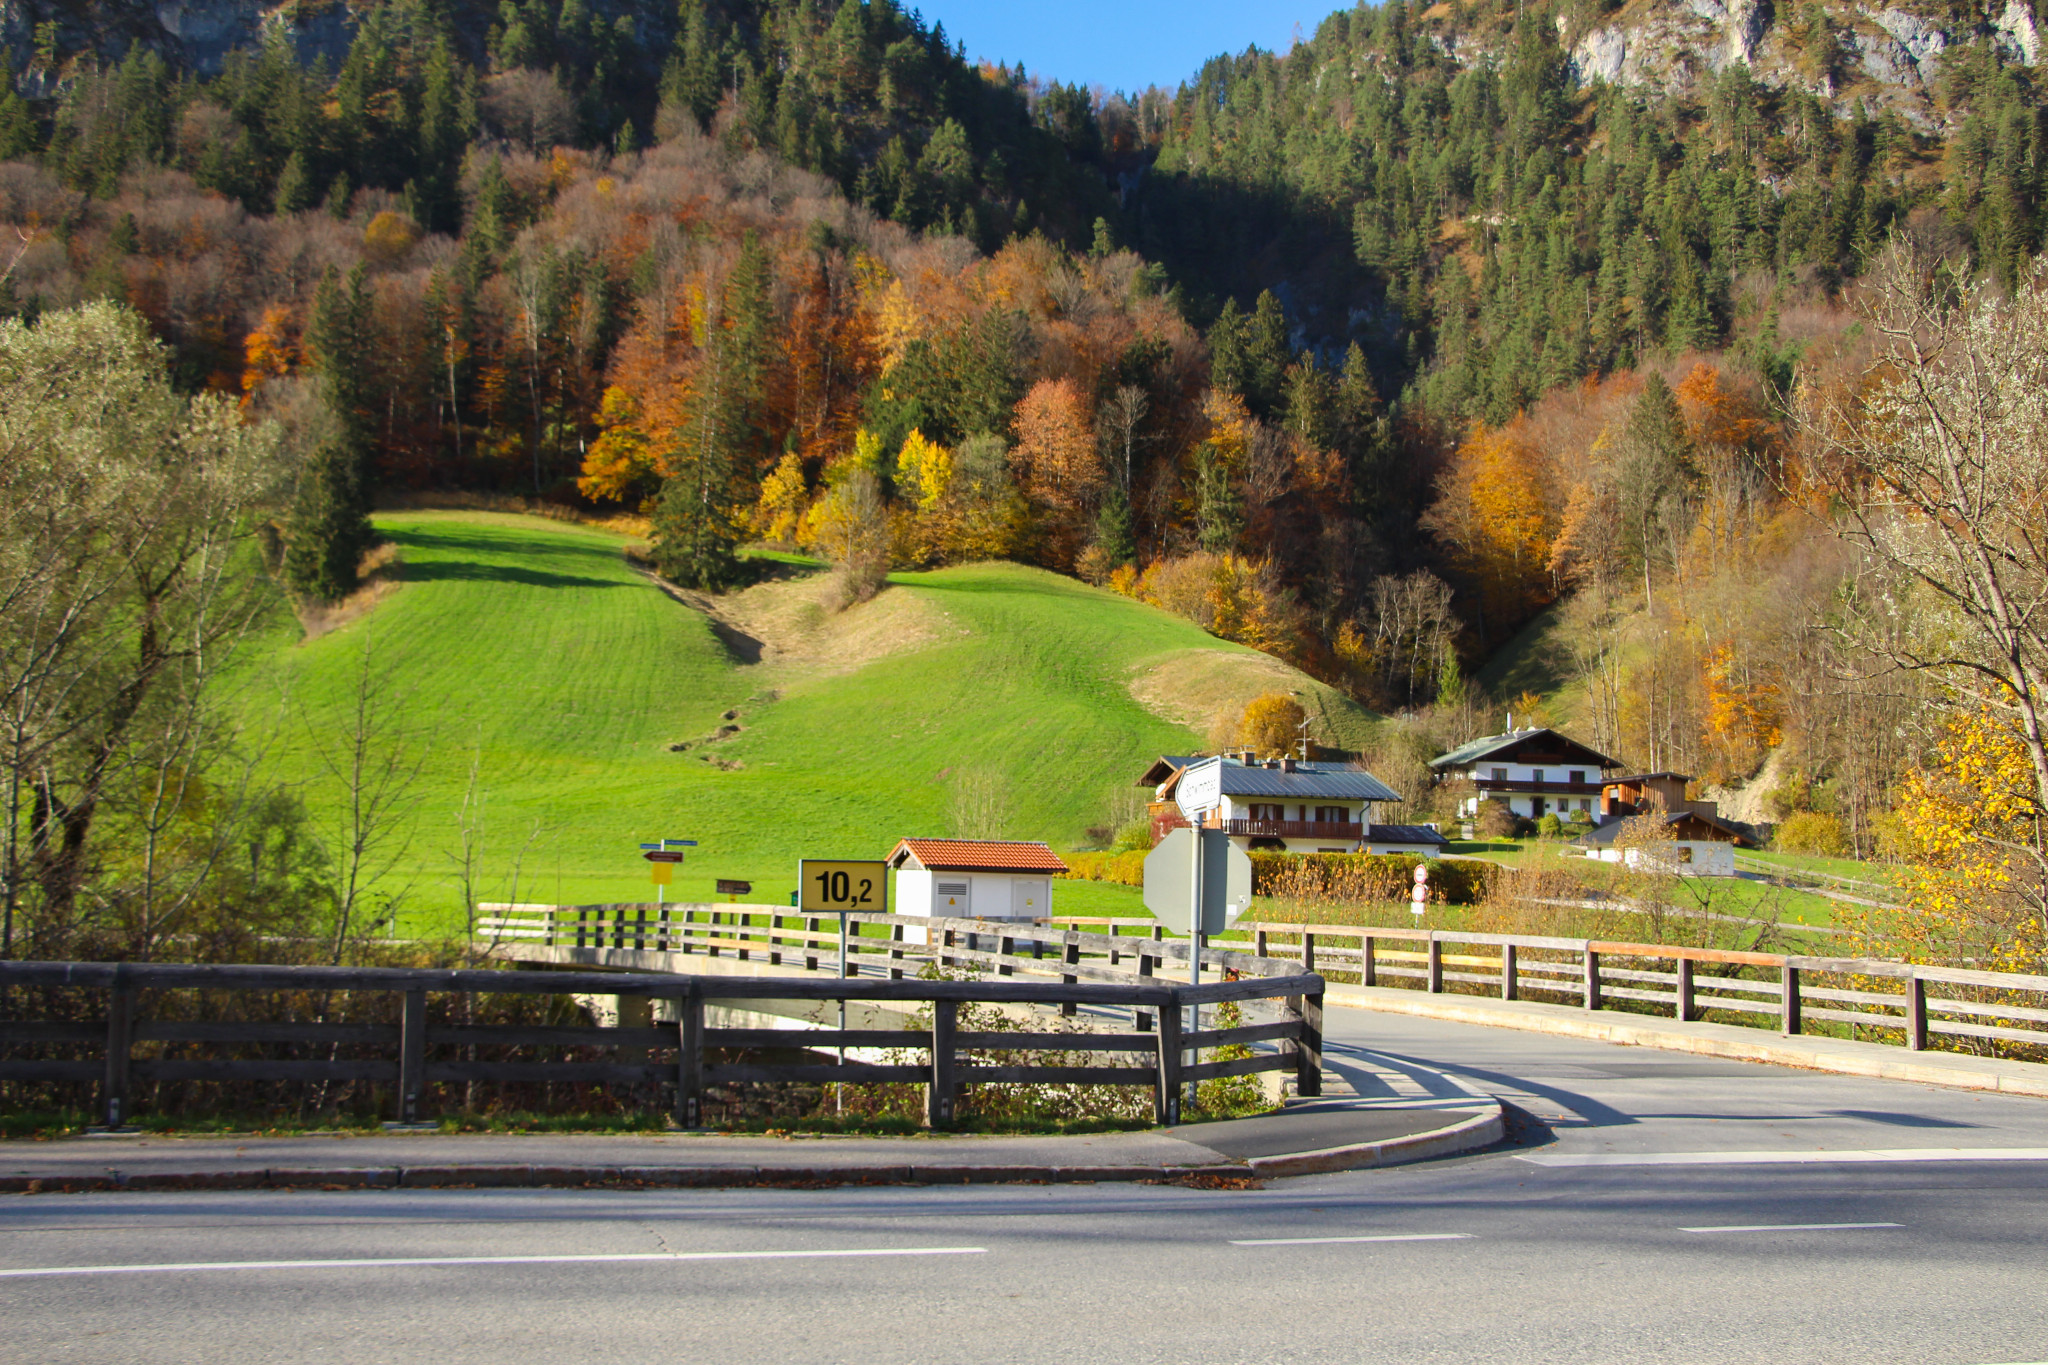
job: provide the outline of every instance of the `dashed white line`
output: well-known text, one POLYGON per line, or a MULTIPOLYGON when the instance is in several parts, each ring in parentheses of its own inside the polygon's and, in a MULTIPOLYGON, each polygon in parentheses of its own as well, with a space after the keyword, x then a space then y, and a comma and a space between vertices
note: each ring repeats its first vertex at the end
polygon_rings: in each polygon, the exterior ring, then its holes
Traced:
POLYGON ((1344 1236, 1259 1239, 1232 1239, 1228 1244, 1238 1246, 1269 1246, 1436 1241, 1471 1239, 1471 1234, 1449 1233, 1421 1233, 1344 1236))
POLYGON ((0 1278, 14 1278, 221 1271, 569 1264, 655 1262, 692 1262, 744 1260, 939 1256, 985 1254, 987 1247, 931 1247, 915 1248, 589 1254, 323 1259, 98 1265, 0 1269, 0 1278))
POLYGON ((1905 1226, 1895 1222, 1848 1222, 1842 1223, 1781 1224, 1777 1225, 1737 1225, 1680 1227, 1680 1231, 1699 1234, 1769 1232, 1823 1230, 1892 1229, 1905 1226))

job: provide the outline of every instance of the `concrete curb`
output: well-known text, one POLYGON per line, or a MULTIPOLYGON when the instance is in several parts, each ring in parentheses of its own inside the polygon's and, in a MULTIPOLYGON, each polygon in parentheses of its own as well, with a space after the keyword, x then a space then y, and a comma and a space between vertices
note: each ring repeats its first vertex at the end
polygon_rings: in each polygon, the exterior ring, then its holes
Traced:
POLYGON ((1567 1006, 1418 992, 1393 987, 1330 987, 1325 1004, 1492 1027, 1505 1027, 1566 1037, 1841 1074, 2048 1098, 2048 1065, 1930 1052, 1914 1052, 1883 1044, 1800 1036, 1787 1037, 1732 1025, 1686 1023, 1644 1015, 1586 1011, 1567 1006))
POLYGON ((107 1172, 91 1176, 0 1176, 0 1194, 173 1191, 417 1189, 446 1188, 611 1188, 654 1189, 849 1186, 1244 1181, 1390 1166, 1472 1151, 1499 1142, 1504 1132, 1502 1108, 1497 1100, 1475 1094, 1473 1103, 1483 1111, 1430 1131, 1368 1143, 1204 1165, 1111 1164, 1099 1165, 906 1164, 786 1166, 451 1164, 406 1166, 279 1167, 236 1170, 107 1172))
POLYGON ((282 1168, 235 1171, 109 1173, 92 1177, 0 1177, 0 1193, 32 1194, 119 1191, 488 1188, 709 1188, 978 1184, 993 1183, 1083 1183, 1255 1178, 1251 1165, 1233 1163, 1197 1166, 1028 1166, 902 1165, 802 1167, 584 1166, 487 1165, 396 1167, 282 1168))
POLYGON ((1504 1115, 1498 1100, 1485 1100, 1489 1108, 1453 1124, 1431 1131, 1388 1140, 1248 1160, 1246 1164, 1259 1176, 1286 1177, 1398 1165, 1468 1152, 1492 1145, 1504 1137, 1504 1115))

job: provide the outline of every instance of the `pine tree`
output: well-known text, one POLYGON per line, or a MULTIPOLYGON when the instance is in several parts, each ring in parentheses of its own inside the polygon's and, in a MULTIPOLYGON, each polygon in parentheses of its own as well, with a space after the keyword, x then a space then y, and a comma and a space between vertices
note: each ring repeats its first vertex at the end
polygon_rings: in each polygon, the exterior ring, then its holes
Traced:
POLYGON ((331 267, 317 290, 305 340, 319 369, 321 401, 330 424, 330 434, 315 449, 302 473, 290 522, 290 541, 284 560, 285 578, 292 591, 306 601, 333 602, 356 589, 361 556, 376 540, 368 518, 373 501, 373 427, 370 361, 373 350, 371 299, 364 269, 359 264, 344 282, 331 267))
POLYGON ((1113 568, 1132 563, 1138 557, 1128 497, 1120 483, 1111 479, 1097 516, 1094 534, 1094 544, 1102 553, 1108 565, 1113 568))

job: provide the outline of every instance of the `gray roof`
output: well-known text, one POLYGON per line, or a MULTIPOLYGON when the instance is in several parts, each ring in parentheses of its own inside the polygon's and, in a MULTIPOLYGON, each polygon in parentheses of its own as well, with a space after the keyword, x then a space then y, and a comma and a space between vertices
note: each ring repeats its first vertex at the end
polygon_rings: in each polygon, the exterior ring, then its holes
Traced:
POLYGON ((1538 737, 1548 735, 1587 755, 1587 762, 1605 768, 1620 767, 1620 763, 1556 731, 1541 728, 1516 731, 1475 739, 1431 761, 1430 766, 1438 771, 1470 764, 1538 737))
POLYGON ((1426 825, 1391 825, 1375 824, 1368 828, 1364 842, 1371 843, 1406 843, 1448 845, 1449 839, 1438 830, 1426 825))
MULTIPOLYGON (((1715 816, 1709 816, 1697 811, 1682 810, 1670 812, 1656 812, 1633 818, 1640 819, 1651 818, 1660 819, 1667 829, 1684 821, 1688 816, 1729 836, 1729 842, 1755 841, 1745 828, 1715 816)), ((1604 847, 1612 845, 1628 821, 1621 819, 1612 819, 1573 839, 1572 844, 1588 847, 1604 847)))
POLYGON ((1222 762, 1221 787, 1223 794, 1235 797, 1315 798, 1385 802, 1401 800, 1400 795, 1365 770, 1324 764, 1297 763, 1292 771, 1248 765, 1227 758, 1222 762))

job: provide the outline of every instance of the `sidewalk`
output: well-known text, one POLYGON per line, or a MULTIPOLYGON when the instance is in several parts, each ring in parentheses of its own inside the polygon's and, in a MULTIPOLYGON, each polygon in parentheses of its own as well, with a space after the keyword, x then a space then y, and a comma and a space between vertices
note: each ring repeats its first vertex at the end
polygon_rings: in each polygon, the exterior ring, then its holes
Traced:
POLYGON ((1296 1101, 1273 1114, 1145 1131, 1079 1136, 920 1135, 900 1138, 777 1137, 696 1133, 557 1135, 401 1133, 226 1137, 170 1137, 125 1134, 0 1143, 0 1192, 27 1193, 98 1190, 518 1187, 692 1187, 1245 1180, 1399 1164, 1486 1147, 1503 1136, 1499 1103, 1440 1073, 1429 1087, 1376 1088, 1357 1062, 1348 1062, 1324 1100, 1296 1101), (1361 1075, 1368 1081, 1360 1094, 1345 1077, 1361 1075))
POLYGON ((1327 989, 1325 1004, 1457 1022, 1518 1029, 1629 1046, 1646 1047, 1842 1074, 2048 1098, 2048 1065, 1929 1051, 1913 1052, 1899 1046, 1804 1035, 1784 1036, 1773 1030, 1696 1022, 1609 1010, 1589 1011, 1577 1007, 1397 988, 1333 985, 1327 989))

